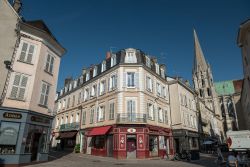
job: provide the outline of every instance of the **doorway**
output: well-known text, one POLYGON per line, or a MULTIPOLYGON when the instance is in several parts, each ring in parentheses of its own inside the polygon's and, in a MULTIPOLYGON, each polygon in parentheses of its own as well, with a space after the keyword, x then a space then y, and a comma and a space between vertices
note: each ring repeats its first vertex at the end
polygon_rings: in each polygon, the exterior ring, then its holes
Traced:
POLYGON ((108 135, 107 140, 107 156, 109 157, 113 157, 113 135, 108 135))
POLYGON ((158 156, 158 137, 156 136, 149 136, 149 153, 151 157, 153 157, 158 156))
POLYGON ((137 150, 136 141, 136 135, 127 135, 127 159, 135 159, 136 157, 136 148, 137 150))
POLYGON ((176 139, 175 137, 174 142, 175 140, 174 144, 175 150, 176 153, 180 153, 179 143, 179 139, 176 139))
POLYGON ((31 161, 36 161, 37 159, 37 155, 39 147, 39 143, 41 135, 41 133, 34 133, 33 136, 34 134, 32 144, 31 154, 32 153, 31 157, 31 161))

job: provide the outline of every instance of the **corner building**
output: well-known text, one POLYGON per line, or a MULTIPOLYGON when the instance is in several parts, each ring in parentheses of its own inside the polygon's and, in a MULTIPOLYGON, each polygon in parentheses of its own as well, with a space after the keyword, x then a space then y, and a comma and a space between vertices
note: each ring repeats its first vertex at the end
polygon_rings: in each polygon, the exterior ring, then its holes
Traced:
POLYGON ((165 74, 166 70, 164 65, 157 64, 157 60, 148 56, 140 50, 129 48, 113 53, 107 53, 105 60, 98 64, 83 70, 81 76, 75 80, 71 79, 66 79, 64 88, 61 91, 56 101, 57 111, 53 142, 53 146, 64 147, 63 149, 70 148, 70 143, 79 143, 81 148, 82 153, 101 156, 108 156, 120 159, 131 158, 143 158, 163 156, 167 150, 168 154, 174 154, 172 132, 170 128, 170 116, 169 95, 168 86, 165 74))

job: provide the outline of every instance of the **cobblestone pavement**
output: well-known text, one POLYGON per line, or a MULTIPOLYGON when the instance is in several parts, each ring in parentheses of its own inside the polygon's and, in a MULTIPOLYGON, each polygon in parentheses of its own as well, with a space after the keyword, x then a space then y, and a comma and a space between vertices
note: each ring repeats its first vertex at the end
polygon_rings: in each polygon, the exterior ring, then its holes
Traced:
POLYGON ((154 167, 167 167, 165 166, 174 167, 184 166, 187 167, 211 167, 216 166, 215 161, 216 158, 210 155, 202 154, 200 160, 193 161, 189 162, 177 161, 169 161, 161 159, 157 159, 135 160, 118 160, 113 158, 105 157, 100 157, 82 154, 80 154, 70 153, 65 155, 59 152, 55 154, 58 157, 52 156, 50 157, 51 161, 48 162, 31 165, 28 166, 31 167, 101 167, 154 167))

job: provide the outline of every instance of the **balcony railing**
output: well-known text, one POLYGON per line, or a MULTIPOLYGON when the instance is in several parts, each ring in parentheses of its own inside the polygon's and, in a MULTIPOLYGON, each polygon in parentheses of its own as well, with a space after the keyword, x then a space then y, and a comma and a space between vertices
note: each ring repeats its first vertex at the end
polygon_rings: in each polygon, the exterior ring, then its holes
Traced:
POLYGON ((72 123, 64 124, 60 125, 60 131, 66 131, 75 130, 79 129, 79 122, 76 122, 72 123))
POLYGON ((146 114, 138 113, 120 113, 122 114, 117 114, 117 123, 146 123, 147 119, 146 118, 146 114))

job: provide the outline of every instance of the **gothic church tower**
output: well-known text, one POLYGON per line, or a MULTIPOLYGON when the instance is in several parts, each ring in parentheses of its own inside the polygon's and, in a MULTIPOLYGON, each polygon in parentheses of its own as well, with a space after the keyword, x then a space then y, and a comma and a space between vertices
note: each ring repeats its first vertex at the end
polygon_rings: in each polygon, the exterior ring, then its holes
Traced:
POLYGON ((215 91, 215 88, 213 82, 213 77, 212 72, 210 66, 206 61, 201 48, 195 29, 194 31, 194 49, 195 53, 194 58, 193 74, 193 81, 195 90, 199 93, 199 98, 203 101, 204 101, 206 106, 213 111, 215 115, 217 115, 221 117, 221 113, 219 108, 219 104, 217 94, 215 91))

